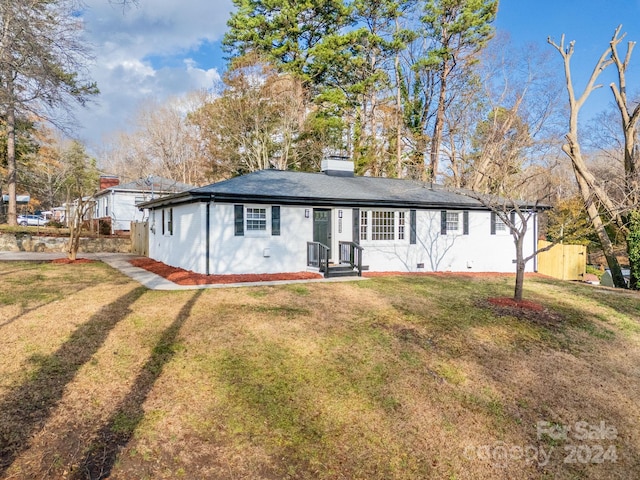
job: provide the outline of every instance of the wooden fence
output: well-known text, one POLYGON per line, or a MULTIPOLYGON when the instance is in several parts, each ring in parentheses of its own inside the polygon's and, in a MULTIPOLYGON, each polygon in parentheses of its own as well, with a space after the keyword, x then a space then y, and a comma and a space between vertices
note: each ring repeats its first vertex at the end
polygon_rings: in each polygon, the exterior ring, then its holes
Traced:
MULTIPOLYGON (((550 249, 538 254, 538 273, 546 275, 563 280, 583 280, 586 272, 586 265, 587 257, 586 246, 582 245, 577 245, 557 244, 550 249)), ((539 250, 552 244, 550 243, 539 239, 538 244, 539 250)))
POLYGON ((131 253, 143 256, 148 256, 148 252, 149 238, 148 222, 131 222, 131 253))

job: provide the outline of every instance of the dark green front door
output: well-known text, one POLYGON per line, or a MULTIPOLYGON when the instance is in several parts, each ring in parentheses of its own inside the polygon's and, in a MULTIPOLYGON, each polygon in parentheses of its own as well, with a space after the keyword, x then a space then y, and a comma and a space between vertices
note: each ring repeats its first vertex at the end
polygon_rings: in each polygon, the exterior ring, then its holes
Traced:
MULTIPOLYGON (((314 209, 313 212, 314 217, 313 230, 313 242, 319 242, 330 248, 331 248, 331 209, 314 209)), ((330 249, 329 251, 329 258, 331 258, 330 249)))

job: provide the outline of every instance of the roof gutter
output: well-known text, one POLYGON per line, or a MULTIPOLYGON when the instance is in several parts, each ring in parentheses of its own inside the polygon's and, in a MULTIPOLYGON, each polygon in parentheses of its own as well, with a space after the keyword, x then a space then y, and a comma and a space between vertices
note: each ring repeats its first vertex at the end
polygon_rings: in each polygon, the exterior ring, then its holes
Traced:
MULTIPOLYGON (((152 209, 181 204, 196 203, 206 201, 214 201, 222 203, 244 203, 314 206, 351 207, 362 207, 377 208, 382 207, 404 209, 408 208, 427 209, 473 210, 487 211, 491 209, 479 202, 475 203, 425 202, 414 202, 395 199, 388 200, 374 199, 367 200, 359 199, 340 199, 328 197, 324 198, 308 197, 301 197, 267 196, 258 194, 252 195, 241 195, 225 193, 184 192, 137 204, 140 209, 152 209)), ((519 203, 518 208, 534 211, 548 210, 552 206, 536 204, 528 205, 519 203)))
POLYGON ((196 193, 189 191, 172 195, 166 196, 140 203, 137 205, 140 210, 145 209, 154 209, 172 205, 187 203, 192 203, 204 201, 212 199, 212 194, 196 193))

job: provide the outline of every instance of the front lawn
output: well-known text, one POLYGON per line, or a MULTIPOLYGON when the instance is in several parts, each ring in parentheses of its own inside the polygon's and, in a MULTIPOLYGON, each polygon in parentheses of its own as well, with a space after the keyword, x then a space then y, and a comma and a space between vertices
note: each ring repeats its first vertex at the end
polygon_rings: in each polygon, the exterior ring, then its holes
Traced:
POLYGON ((500 308, 486 298, 511 295, 513 278, 429 277, 381 277, 358 282, 297 284, 288 286, 167 292, 147 290, 101 263, 72 265, 0 263, 0 478, 182 478, 321 479, 638 478, 640 474, 640 403, 640 295, 532 277, 525 282, 525 297, 546 306, 543 312, 500 308))

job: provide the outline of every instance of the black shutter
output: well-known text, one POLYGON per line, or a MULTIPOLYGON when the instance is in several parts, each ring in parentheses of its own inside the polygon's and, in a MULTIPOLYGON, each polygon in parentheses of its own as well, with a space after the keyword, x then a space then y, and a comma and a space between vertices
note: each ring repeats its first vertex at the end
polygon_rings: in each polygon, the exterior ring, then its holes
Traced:
POLYGON ((280 206, 272 206, 271 208, 272 222, 272 229, 271 233, 275 236, 279 236, 280 234, 280 206))
POLYGON ((235 232, 235 236, 244 236, 244 205, 234 205, 234 214, 235 232))
POLYGON ((515 211, 511 211, 510 214, 510 221, 512 225, 512 227, 515 227, 516 219, 516 213, 515 211))
POLYGON ((171 207, 169 210, 169 219, 168 226, 169 234, 172 235, 173 235, 173 210, 171 207))
POLYGON ((353 208, 352 217, 353 217, 352 236, 352 241, 357 244, 361 243, 360 242, 360 208, 353 208))
POLYGON ((162 235, 166 234, 165 233, 165 209, 162 209, 162 235))
POLYGON ((441 210, 441 233, 442 235, 446 235, 447 233, 447 213, 444 209, 442 212, 441 210))
POLYGON ((416 210, 410 210, 410 244, 416 244, 417 239, 416 230, 416 210))
POLYGON ((468 235, 469 233, 469 211, 463 211, 463 235, 468 235))
POLYGON ((495 235, 496 233, 496 213, 492 211, 491 214, 491 235, 495 235))

